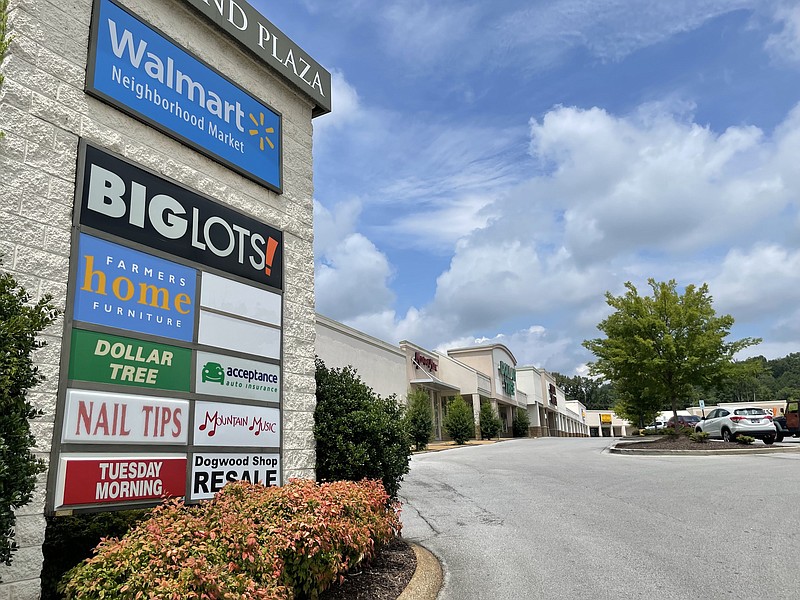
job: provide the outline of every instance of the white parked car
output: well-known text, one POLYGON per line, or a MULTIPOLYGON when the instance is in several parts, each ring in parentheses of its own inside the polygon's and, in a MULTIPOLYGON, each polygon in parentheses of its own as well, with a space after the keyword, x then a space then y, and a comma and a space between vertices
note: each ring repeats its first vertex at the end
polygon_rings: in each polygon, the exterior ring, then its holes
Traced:
POLYGON ((666 422, 660 419, 656 419, 654 422, 644 428, 646 431, 661 430, 666 428, 666 422))
POLYGON ((761 408, 744 406, 733 408, 717 408, 704 417, 695 427, 695 432, 707 432, 711 438, 720 438, 726 441, 734 441, 737 435, 745 435, 763 440, 765 444, 772 444, 776 438, 776 431, 772 415, 761 408))

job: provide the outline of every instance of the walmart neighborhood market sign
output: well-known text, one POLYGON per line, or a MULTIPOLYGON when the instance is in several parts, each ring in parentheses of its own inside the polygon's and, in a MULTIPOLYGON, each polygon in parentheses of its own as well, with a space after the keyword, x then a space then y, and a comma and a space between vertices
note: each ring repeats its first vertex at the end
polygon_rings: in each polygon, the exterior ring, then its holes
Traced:
POLYGON ((88 92, 155 127, 246 176, 280 193, 282 189, 282 171, 281 116, 246 92, 129 13, 109 0, 95 0, 86 88, 88 92))

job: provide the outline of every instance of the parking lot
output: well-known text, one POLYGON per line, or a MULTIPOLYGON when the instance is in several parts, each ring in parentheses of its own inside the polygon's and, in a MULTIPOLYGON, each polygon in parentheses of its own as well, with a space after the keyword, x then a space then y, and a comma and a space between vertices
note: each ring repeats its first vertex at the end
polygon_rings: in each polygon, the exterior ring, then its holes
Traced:
MULTIPOLYGON (((447 575, 440 600, 490 599, 659 598, 751 598, 785 594, 795 589, 797 579, 793 568, 800 525, 796 503, 800 497, 800 452, 738 456, 615 456, 603 451, 612 440, 593 438, 575 439, 547 438, 506 441, 499 444, 416 455, 402 488, 404 535, 425 545, 442 560, 447 575)), ((788 437, 783 445, 800 445, 800 440, 788 437)))

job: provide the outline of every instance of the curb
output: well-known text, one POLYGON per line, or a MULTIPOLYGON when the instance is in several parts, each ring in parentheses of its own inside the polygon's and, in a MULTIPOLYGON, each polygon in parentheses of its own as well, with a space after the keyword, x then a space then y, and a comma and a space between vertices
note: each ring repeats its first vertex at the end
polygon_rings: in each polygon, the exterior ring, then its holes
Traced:
POLYGON ((443 581, 443 572, 440 562, 430 551, 415 543, 409 542, 415 553, 417 564, 414 574, 406 587, 396 600, 436 600, 443 581))

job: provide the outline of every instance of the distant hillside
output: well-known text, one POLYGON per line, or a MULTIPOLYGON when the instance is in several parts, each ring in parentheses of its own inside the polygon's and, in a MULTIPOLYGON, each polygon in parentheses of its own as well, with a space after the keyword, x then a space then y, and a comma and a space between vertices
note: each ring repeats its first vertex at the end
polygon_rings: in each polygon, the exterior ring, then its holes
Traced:
MULTIPOLYGON (((755 357, 747 361, 761 363, 762 371, 759 376, 727 380, 717 388, 709 390, 697 390, 696 400, 704 399, 707 404, 714 404, 720 402, 747 402, 795 399, 800 399, 800 352, 790 354, 782 358, 768 360, 764 357, 755 357)), ((611 410, 615 402, 613 385, 596 381, 586 377, 576 376, 570 377, 557 373, 553 373, 559 386, 565 389, 566 400, 582 402, 589 410, 611 410)))

